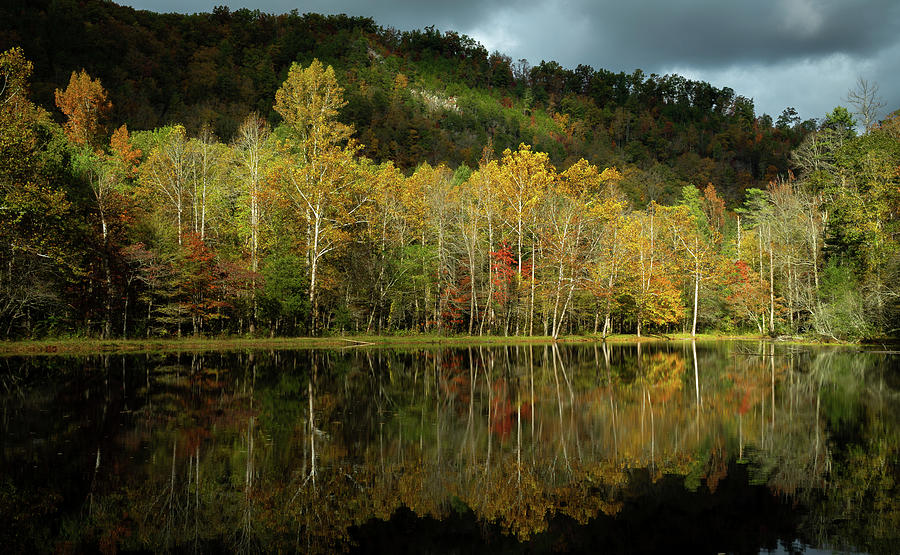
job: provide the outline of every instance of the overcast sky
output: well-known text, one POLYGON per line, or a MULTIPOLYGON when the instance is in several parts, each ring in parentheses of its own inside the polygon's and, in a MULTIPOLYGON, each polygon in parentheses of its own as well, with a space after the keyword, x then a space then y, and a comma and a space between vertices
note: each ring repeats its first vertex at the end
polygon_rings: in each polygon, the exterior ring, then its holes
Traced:
POLYGON ((313 0, 302 2, 286 0, 237 1, 223 0, 115 0, 121 4, 159 12, 210 12, 215 5, 226 5, 233 9, 244 7, 270 13, 309 12, 370 16, 380 25, 405 30, 435 25, 439 30, 454 30, 477 39, 490 51, 497 50, 515 59, 526 58, 533 65, 554 59, 569 69, 581 64, 629 73, 638 67, 648 74, 676 73, 721 87, 728 86, 740 94, 754 99, 757 114, 768 113, 775 119, 787 105, 796 108, 803 119, 822 117, 837 105, 847 105, 846 95, 860 77, 880 86, 879 95, 886 104, 879 116, 900 108, 900 0, 457 0, 453 1, 403 0, 313 0))

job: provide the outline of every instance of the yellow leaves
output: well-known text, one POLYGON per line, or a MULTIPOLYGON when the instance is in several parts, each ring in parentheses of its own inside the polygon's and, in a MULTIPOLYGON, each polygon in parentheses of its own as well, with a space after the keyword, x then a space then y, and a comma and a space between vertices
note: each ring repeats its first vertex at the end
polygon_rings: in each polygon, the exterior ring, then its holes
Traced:
POLYGON ((596 166, 589 163, 585 159, 580 159, 560 175, 561 179, 557 180, 556 189, 559 193, 574 198, 583 199, 598 191, 600 184, 600 175, 596 166))
POLYGON ((433 167, 424 162, 409 179, 409 191, 404 195, 411 208, 420 211, 423 221, 429 208, 436 207, 441 210, 448 204, 453 195, 450 186, 452 178, 452 172, 444 165, 433 167))
POLYGON ((612 184, 616 185, 622 180, 623 176, 615 167, 604 169, 600 176, 600 181, 606 184, 612 184))
MULTIPOLYGON (((318 259, 350 240, 349 228, 362 221, 368 208, 371 193, 361 178, 365 174, 355 156, 360 146, 350 138, 353 128, 337 121, 338 112, 346 103, 332 67, 325 67, 316 59, 306 68, 296 63, 291 66, 287 78, 276 93, 275 109, 295 134, 280 144, 285 160, 284 170, 275 177, 281 182, 284 198, 289 200, 298 219, 306 221, 307 247, 310 251, 314 267, 318 259)), ((313 274, 311 290, 316 288, 313 274)))
POLYGON ((3 95, 2 100, 5 103, 17 95, 27 95, 27 84, 33 70, 33 63, 25 58, 23 49, 17 46, 0 53, 0 75, 2 75, 5 86, 3 90, 3 95))
POLYGON ((501 162, 501 182, 512 196, 519 198, 525 198, 533 201, 555 181, 556 173, 549 161, 549 157, 547 153, 532 151, 530 146, 523 143, 515 153, 509 149, 504 150, 501 162))
POLYGON ((427 163, 419 166, 413 175, 403 181, 403 185, 397 192, 405 213, 406 221, 413 233, 420 234, 426 225, 427 211, 425 200, 425 189, 431 178, 432 169, 427 163))
MULTIPOLYGON (((611 194, 622 178, 621 173, 615 168, 607 168, 600 172, 597 167, 589 163, 585 159, 580 159, 561 174, 556 183, 556 191, 559 193, 590 205, 595 204, 595 199, 600 196, 609 198, 617 195, 611 194)), ((607 204, 608 208, 614 204, 607 204)))
POLYGON ((520 235, 525 222, 531 218, 533 209, 556 179, 557 175, 546 153, 533 152, 529 145, 521 144, 518 150, 514 152, 509 149, 504 151, 499 168, 497 184, 498 195, 503 204, 509 225, 516 230, 516 234, 520 235))
POLYGON ((710 227, 720 241, 725 225, 725 201, 718 195, 714 185, 710 181, 702 193, 704 193, 702 205, 705 214, 710 227))
MULTIPOLYGON (((287 161, 282 175, 284 197, 290 200, 298 214, 304 214, 312 227, 316 245, 321 234, 335 241, 326 241, 325 251, 345 241, 343 226, 352 224, 356 217, 355 213, 366 201, 358 195, 359 174, 355 154, 359 147, 351 140, 344 146, 340 145, 352 135, 352 128, 336 121, 337 113, 346 103, 332 67, 325 67, 316 59, 306 69, 296 63, 291 66, 287 78, 276 93, 275 109, 295 134, 280 145, 287 161)), ((315 256, 323 254, 318 246, 314 246, 315 256)))
POLYGON ((535 474, 535 469, 527 465, 519 466, 513 461, 507 459, 502 461, 490 475, 486 475, 483 480, 465 500, 470 507, 486 521, 498 523, 507 533, 516 535, 520 540, 526 540, 533 535, 545 531, 548 525, 547 517, 553 509, 553 502, 545 483, 535 474), (504 476, 519 476, 515 482, 503 479, 504 476))
POLYGON ((459 188, 459 196, 466 206, 465 210, 468 214, 467 220, 474 228, 480 225, 491 227, 495 222, 502 209, 502 203, 499 196, 500 164, 495 160, 490 160, 486 151, 479 166, 459 188))
POLYGON ((396 233, 402 237, 406 226, 402 225, 407 216, 403 207, 402 197, 406 180, 402 174, 391 162, 375 166, 370 163, 361 163, 358 168, 359 176, 359 186, 366 189, 373 202, 365 204, 360 215, 368 222, 367 230, 370 239, 376 242, 390 234, 396 233))
POLYGON ((394 80, 393 89, 395 93, 403 90, 408 87, 408 79, 403 73, 398 73, 394 80))
POLYGON ((287 78, 277 92, 274 108, 283 118, 286 124, 292 128, 304 142, 311 141, 314 145, 325 144, 336 144, 349 138, 352 133, 352 128, 336 121, 339 110, 346 105, 343 95, 343 89, 338 83, 332 66, 324 67, 316 58, 306 69, 295 63, 291 66, 287 78))
MULTIPOLYGON (((7 131, 5 127, 24 115, 38 111, 29 98, 29 82, 33 69, 33 64, 25 58, 23 49, 19 47, 14 47, 9 50, 0 53, 0 81, 3 85, 0 89, 0 129, 7 131)), ((4 141, 4 137, 0 136, 0 141, 4 141)))
MULTIPOLYGON (((144 182, 162 189, 166 189, 171 181, 182 177, 187 171, 183 168, 187 155, 187 138, 184 128, 179 125, 172 127, 152 150, 140 168, 141 174, 144 182)), ((179 187, 184 184, 180 181, 173 185, 179 187)))
POLYGON ((612 198, 605 198, 591 204, 589 207, 595 219, 605 222, 609 222, 613 225, 618 226, 618 222, 624 217, 624 213, 627 206, 626 202, 617 200, 612 198))
POLYGON ((29 79, 33 68, 31 62, 26 59, 21 48, 15 47, 0 54, 0 186, 7 187, 9 182, 28 179, 28 174, 34 169, 33 160, 37 143, 37 136, 34 129, 34 123, 41 119, 47 118, 47 114, 29 100, 29 79))
POLYGON ((553 121, 558 125, 560 129, 564 131, 568 129, 570 122, 570 118, 569 114, 563 114, 558 112, 554 112, 551 116, 553 121))
POLYGON ((628 304, 641 323, 653 323, 660 325, 677 321, 685 313, 680 289, 668 276, 676 274, 674 265, 675 259, 672 241, 662 240, 661 234, 666 228, 668 219, 671 215, 670 210, 652 203, 646 212, 632 214, 624 220, 620 233, 623 241, 621 273, 622 291, 628 300, 628 304))

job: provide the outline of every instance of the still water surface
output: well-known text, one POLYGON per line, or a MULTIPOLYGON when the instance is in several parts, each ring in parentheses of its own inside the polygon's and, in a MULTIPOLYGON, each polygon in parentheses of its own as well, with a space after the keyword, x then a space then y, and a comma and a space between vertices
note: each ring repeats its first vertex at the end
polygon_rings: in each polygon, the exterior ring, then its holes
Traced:
POLYGON ((72 357, 17 357, 0 359, 2 412, 0 474, 0 544, 15 552, 215 551, 506 552, 529 551, 815 553, 837 550, 895 554, 900 547, 900 378, 897 355, 844 348, 816 348, 739 342, 632 345, 539 345, 442 349, 262 351, 72 357))

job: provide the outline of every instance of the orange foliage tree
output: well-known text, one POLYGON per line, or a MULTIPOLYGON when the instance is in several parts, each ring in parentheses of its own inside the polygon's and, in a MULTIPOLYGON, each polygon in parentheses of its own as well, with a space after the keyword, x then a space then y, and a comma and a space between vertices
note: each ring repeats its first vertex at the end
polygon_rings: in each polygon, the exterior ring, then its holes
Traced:
POLYGON ((99 80, 92 79, 83 68, 80 72, 72 72, 68 85, 64 91, 56 88, 55 95, 55 103, 67 118, 64 128, 66 134, 73 143, 85 146, 93 146, 103 131, 101 121, 113 106, 107 99, 107 94, 99 80))

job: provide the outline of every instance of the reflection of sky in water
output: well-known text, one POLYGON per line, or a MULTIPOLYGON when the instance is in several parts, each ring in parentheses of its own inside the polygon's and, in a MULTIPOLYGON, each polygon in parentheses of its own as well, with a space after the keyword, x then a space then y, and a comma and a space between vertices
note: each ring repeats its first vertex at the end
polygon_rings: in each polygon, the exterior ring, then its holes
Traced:
POLYGON ((782 543, 777 549, 771 550, 761 550, 759 554, 782 555, 795 555, 799 553, 807 555, 834 555, 838 554, 845 555, 863 555, 863 552, 853 551, 822 549, 815 548, 795 541, 788 550, 782 543))

